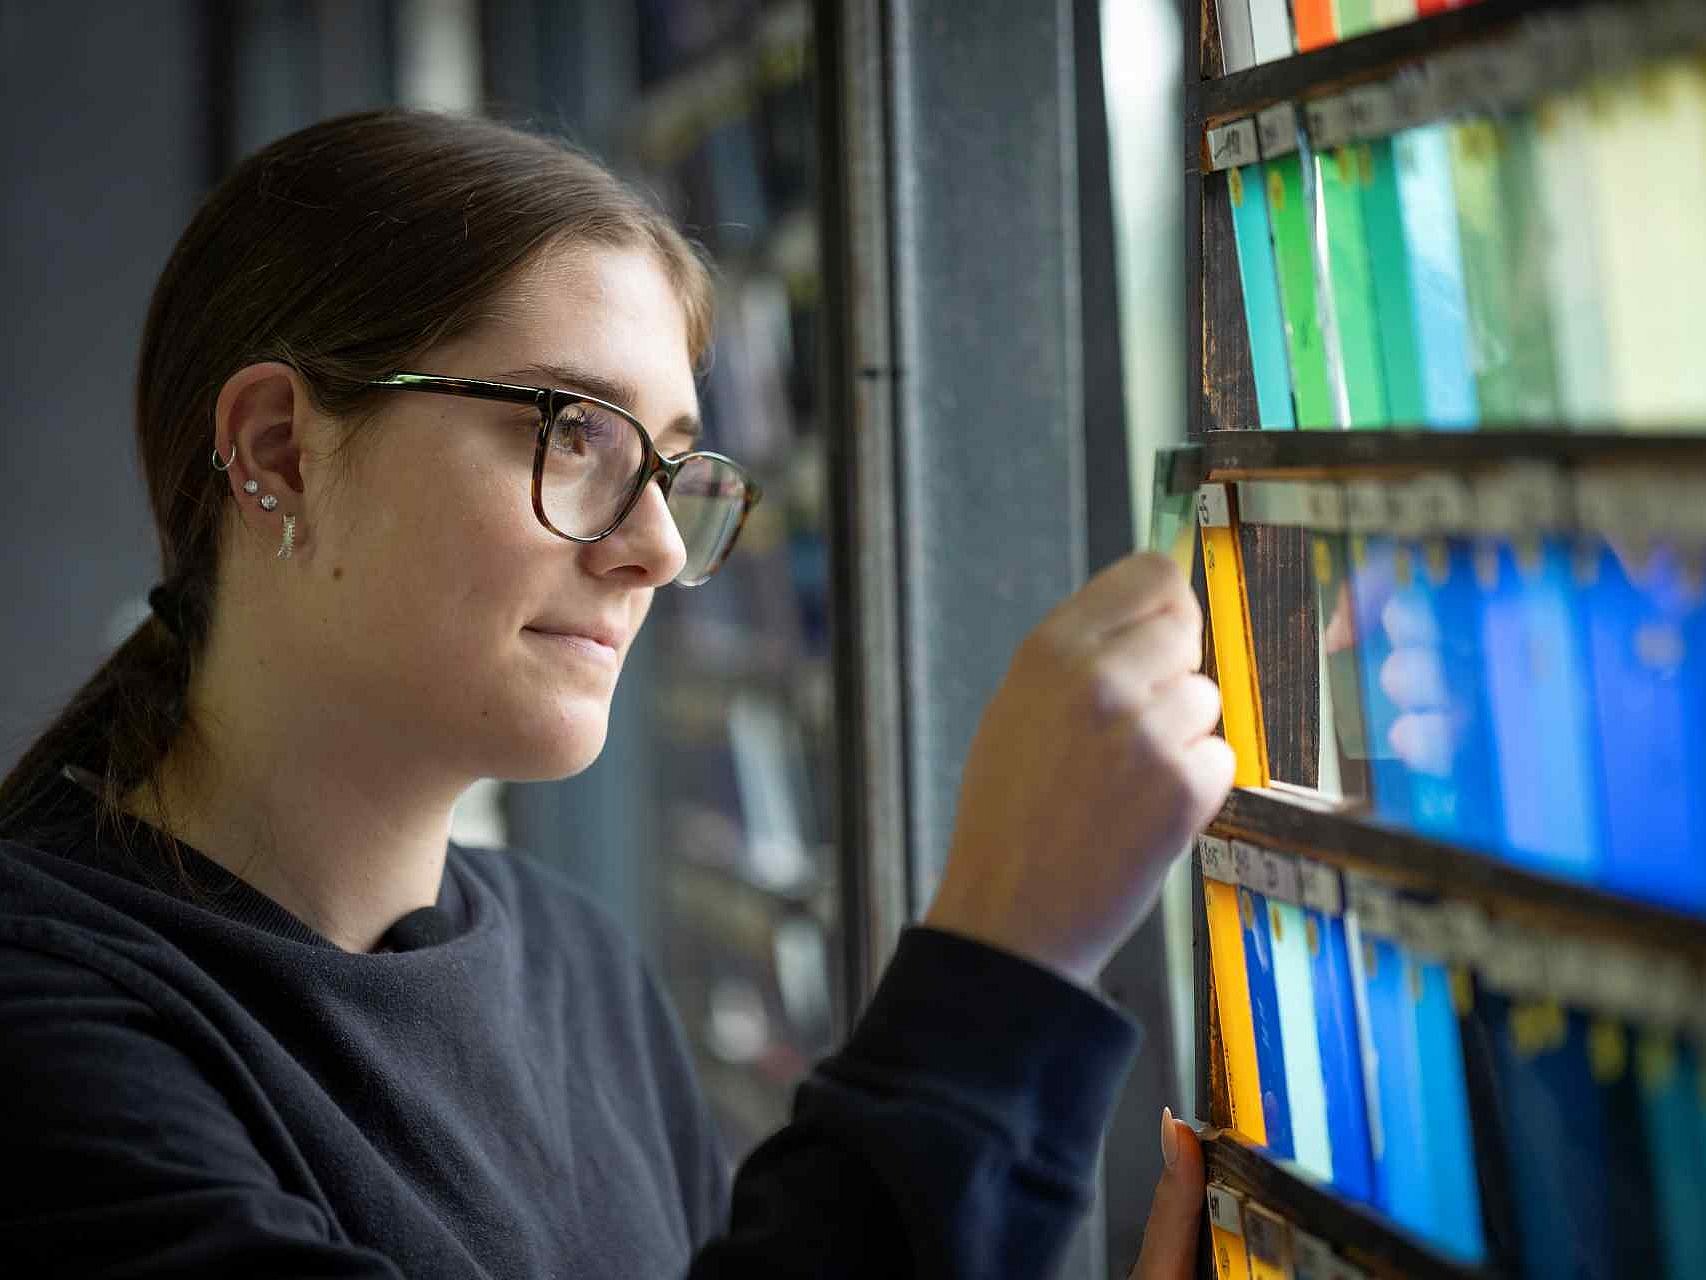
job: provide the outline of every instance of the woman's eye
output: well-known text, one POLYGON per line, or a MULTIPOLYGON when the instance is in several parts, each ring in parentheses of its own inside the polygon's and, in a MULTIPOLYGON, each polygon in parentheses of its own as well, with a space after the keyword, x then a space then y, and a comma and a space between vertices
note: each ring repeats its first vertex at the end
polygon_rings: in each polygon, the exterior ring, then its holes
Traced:
POLYGON ((579 455, 602 444, 609 431, 608 424, 580 409, 570 409, 558 418, 555 444, 559 448, 579 455))

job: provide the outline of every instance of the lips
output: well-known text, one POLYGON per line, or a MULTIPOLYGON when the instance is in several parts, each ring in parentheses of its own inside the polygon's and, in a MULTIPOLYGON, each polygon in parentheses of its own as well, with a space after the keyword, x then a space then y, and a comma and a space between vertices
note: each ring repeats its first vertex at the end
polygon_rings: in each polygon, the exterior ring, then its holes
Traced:
POLYGON ((622 633, 619 628, 601 623, 543 622, 525 628, 539 634, 588 639, 614 650, 620 650, 622 646, 622 633))

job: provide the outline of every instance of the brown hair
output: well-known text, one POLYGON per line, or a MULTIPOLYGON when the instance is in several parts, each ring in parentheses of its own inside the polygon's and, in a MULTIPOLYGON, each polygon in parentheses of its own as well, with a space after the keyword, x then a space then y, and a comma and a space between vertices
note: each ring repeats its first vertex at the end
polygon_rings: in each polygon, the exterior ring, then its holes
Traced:
POLYGON ((55 819, 42 803, 64 765, 86 769, 100 781, 99 818, 119 830, 122 798, 145 785, 163 814, 166 802, 156 773, 169 748, 201 742, 186 705, 192 671, 207 642, 217 579, 226 479, 211 468, 214 405, 230 375, 253 362, 281 359, 299 371, 319 409, 344 419, 348 444, 367 426, 377 394, 361 384, 399 370, 432 345, 475 327, 519 270, 549 246, 583 244, 654 251, 685 306, 691 357, 699 364, 710 342, 711 282, 705 262, 667 219, 594 159, 561 142, 490 121, 415 111, 387 110, 333 118, 287 136, 246 159, 205 201, 176 245, 153 294, 143 335, 136 387, 136 438, 160 542, 172 626, 151 614, 90 679, 0 785, 0 835, 20 838, 51 833, 55 819))

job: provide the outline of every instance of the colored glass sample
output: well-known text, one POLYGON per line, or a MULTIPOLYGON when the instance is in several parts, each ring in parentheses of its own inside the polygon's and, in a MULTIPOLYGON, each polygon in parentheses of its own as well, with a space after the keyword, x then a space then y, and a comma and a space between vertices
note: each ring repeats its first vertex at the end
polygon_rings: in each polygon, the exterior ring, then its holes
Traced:
POLYGON ((1357 671, 1359 675, 1371 793, 1376 816, 1400 824, 1408 823, 1412 808, 1409 771, 1394 746, 1394 730, 1401 713, 1380 677, 1394 650, 1386 625, 1386 610, 1397 588, 1397 542, 1394 538, 1353 535, 1349 538, 1351 595, 1357 671))
POLYGON ((1213 1256, 1217 1280, 1249 1280, 1249 1260, 1243 1233, 1242 1214, 1235 1197, 1217 1188, 1211 1186, 1208 1191, 1210 1212, 1206 1215, 1210 1226, 1211 1251, 1213 1256))
POLYGON ((1259 64, 1289 57, 1296 51, 1289 8, 1287 0, 1249 0, 1249 5, 1255 61, 1259 64))
POLYGON ((1578 1269, 1584 1250, 1593 1257, 1602 1255, 1580 1232, 1601 1236, 1604 1230, 1598 1209, 1589 1210, 1589 1220, 1581 1224, 1559 1217, 1568 1207, 1583 1208, 1581 1190, 1595 1186, 1603 1170, 1603 1129, 1596 1111, 1598 1096, 1583 1052, 1569 1053, 1569 1017, 1552 1002, 1520 1002, 1486 992, 1476 1003, 1476 1017, 1484 1021, 1488 1042, 1494 1046, 1507 1142, 1506 1153, 1517 1213, 1522 1273, 1527 1280, 1553 1280, 1556 1276, 1589 1274, 1578 1269))
POLYGON ((1386 616, 1389 633, 1396 626, 1404 628, 1407 651, 1399 655, 1387 684, 1421 705, 1407 729, 1396 729, 1410 751, 1412 815, 1416 827, 1462 843, 1497 849, 1503 829, 1496 751, 1487 704, 1484 658, 1480 648, 1479 589, 1474 573, 1472 544, 1466 539, 1428 539, 1401 544, 1395 557, 1399 591, 1386 616))
POLYGON ((1561 415, 1568 424, 1603 427, 1615 420, 1615 401, 1603 296, 1599 219, 1605 216, 1593 169, 1593 129, 1588 99, 1582 94, 1559 94, 1541 100, 1535 110, 1539 197, 1543 213, 1547 280, 1561 415))
POLYGON ((1414 1005, 1408 985, 1408 959, 1403 948, 1393 940, 1373 937, 1364 939, 1364 977, 1370 1034, 1375 1047, 1380 1139, 1375 1148, 1377 1204, 1387 1214, 1419 1234, 1428 1235, 1437 1219, 1428 1148, 1430 1125, 1425 1109, 1414 1005))
POLYGON ((1664 1274, 1668 1280, 1684 1280, 1698 1272, 1701 1258, 1706 1258, 1706 1214, 1700 1211, 1706 1203, 1706 1147, 1699 1132, 1700 1088, 1693 1055, 1686 1053, 1671 1035, 1653 1031, 1642 1037, 1637 1050, 1645 1135, 1650 1152, 1655 1203, 1661 1224, 1660 1240, 1665 1255, 1664 1274))
MULTIPOLYGON (((1332 0, 1293 0, 1296 40, 1299 51, 1309 51, 1335 42, 1338 38, 1335 26, 1332 0)), ((1368 0, 1354 0, 1366 9, 1368 0)))
POLYGON ((1417 0, 1373 0, 1373 14, 1375 25, 1381 27, 1400 25, 1414 20, 1418 15, 1417 0))
POLYGON ((1389 422, 1380 337, 1369 250, 1364 226, 1363 203, 1364 188, 1372 181, 1372 167, 1359 164, 1359 149, 1347 147, 1315 155, 1315 174, 1322 206, 1322 222, 1326 237, 1327 284, 1333 300, 1336 340, 1328 350, 1329 369, 1336 356, 1342 370, 1346 394, 1345 413, 1337 425, 1357 428, 1382 427, 1389 422))
POLYGON ((1235 781, 1238 786, 1264 787, 1268 780, 1268 762, 1241 554, 1236 528, 1201 526, 1205 578, 1213 643, 1222 702, 1222 721, 1226 738, 1236 757, 1235 781))
POLYGON ((1706 152, 1706 69, 1698 59, 1679 59, 1642 69, 1591 89, 1592 153, 1603 217, 1596 219, 1607 334, 1618 422, 1641 427, 1695 429, 1706 408, 1706 360, 1701 360, 1700 335, 1706 324, 1706 166, 1698 158, 1706 152))
POLYGON ((1291 378, 1267 204, 1266 180, 1263 166, 1259 163, 1229 170, 1228 178, 1246 324, 1248 330, 1260 425, 1265 428, 1290 428, 1296 425, 1291 396, 1291 378))
POLYGON ((1238 891, 1250 1007, 1268 1148, 1283 1159, 1295 1156, 1286 1078, 1281 1019, 1266 898, 1242 886, 1238 891))
POLYGON ((1357 1024, 1356 999, 1344 918, 1311 911, 1305 913, 1313 982, 1318 1051, 1324 1090, 1332 1165, 1332 1182, 1341 1192, 1360 1202, 1373 1203, 1375 1196, 1373 1161, 1357 1024))
POLYGON ((1643 555, 1602 542, 1582 547, 1578 564, 1578 596, 1587 634, 1595 705, 1610 712, 1599 716, 1598 764, 1605 845, 1604 884, 1625 893, 1695 911, 1706 911, 1706 860, 1699 851, 1706 836, 1706 735, 1700 715, 1706 688, 1706 616, 1698 568, 1685 567, 1673 548, 1655 546, 1643 555))
POLYGON ((1190 493, 1170 493, 1168 484, 1172 450, 1157 451, 1151 494, 1150 528, 1148 550, 1168 555, 1189 579, 1193 573, 1197 540, 1195 521, 1194 495, 1190 493))
POLYGON ((1339 39, 1349 39, 1375 29, 1378 24, 1375 12, 1374 0, 1334 0, 1332 7, 1333 24, 1339 39))
POLYGON ((1539 214, 1533 124, 1524 116, 1499 121, 1473 120, 1451 126, 1451 156, 1480 415, 1487 424, 1517 425, 1555 419, 1557 402, 1550 330, 1546 307, 1545 247, 1520 233, 1539 214))
POLYGON ((1224 74, 1230 74, 1246 69, 1256 62, 1250 8, 1248 0, 1215 0, 1224 74))
POLYGON ((1303 160, 1298 153, 1266 161, 1268 204, 1292 382, 1297 426, 1305 428, 1332 428, 1338 424, 1328 372, 1326 346, 1317 305, 1311 205, 1305 190, 1303 160))
POLYGON ((1311 534, 1311 554, 1317 589, 1318 631, 1329 714, 1322 720, 1331 730, 1325 749, 1335 752, 1339 795, 1358 798, 1368 795, 1368 748, 1366 744, 1351 587, 1348 538, 1344 534, 1318 532, 1311 534))
POLYGON ((1655 1276, 1663 1274, 1665 1266, 1660 1235, 1660 1219, 1641 1088, 1634 1058, 1636 1042, 1626 1025, 1609 1017, 1587 1019, 1585 1033, 1590 1072, 1600 1091, 1605 1128, 1606 1165, 1602 1175, 1601 1210, 1609 1220, 1614 1271, 1605 1274, 1655 1276))
POLYGON ((1601 858, 1597 811, 1598 777, 1584 640, 1575 617, 1576 601, 1569 545, 1550 537, 1521 544, 1482 542, 1476 547, 1476 576, 1481 588, 1481 649, 1485 656, 1489 710, 1499 766, 1505 846, 1510 856, 1552 873, 1590 879, 1598 874, 1601 858))
POLYGON ((1249 1264, 1250 1280, 1293 1280, 1290 1259, 1289 1228, 1283 1219, 1253 1203, 1246 1203, 1244 1215, 1245 1240, 1249 1264))
POLYGON ((1486 1252, 1458 1011, 1452 995, 1452 981, 1444 965, 1434 960, 1413 959, 1411 979, 1416 1000, 1417 1041, 1424 1110, 1429 1122, 1428 1149, 1434 1216, 1427 1235, 1436 1245, 1463 1260, 1478 1264, 1485 1260, 1486 1252))
POLYGON ((1256 1143, 1267 1142, 1258 1068, 1237 887, 1204 878, 1203 888, 1212 967, 1216 991, 1216 1006, 1233 1129, 1256 1143))
POLYGON ((1480 408, 1474 373, 1473 342, 1451 159, 1450 136, 1446 126, 1435 125, 1403 131, 1391 140, 1399 198, 1422 385, 1425 423, 1438 429, 1469 429, 1479 422, 1480 408))
POLYGON ((1268 904, 1269 930, 1273 956, 1273 970, 1279 1013, 1285 1082, 1295 1158, 1302 1167, 1324 1181, 1332 1181, 1333 1167, 1323 1066, 1320 1053, 1316 996, 1313 982, 1308 927, 1301 906, 1270 900, 1268 904))
POLYGON ((1420 426, 1427 422, 1427 406, 1423 391, 1423 366, 1416 326, 1416 301, 1411 283, 1415 270, 1406 241, 1396 159, 1392 140, 1384 139, 1357 147, 1357 163, 1362 175, 1362 210, 1380 354, 1381 376, 1387 403, 1387 422, 1400 426, 1420 426))

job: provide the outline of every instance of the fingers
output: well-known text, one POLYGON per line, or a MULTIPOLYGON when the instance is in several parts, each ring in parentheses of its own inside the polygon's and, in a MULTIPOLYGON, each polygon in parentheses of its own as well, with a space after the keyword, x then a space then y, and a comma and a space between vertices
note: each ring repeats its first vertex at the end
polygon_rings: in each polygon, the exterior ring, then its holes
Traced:
POLYGON ((1153 691, 1187 673, 1197 671, 1203 663, 1200 624, 1190 625, 1170 612, 1147 618, 1123 630, 1104 642, 1104 648, 1095 657, 1100 669, 1099 677, 1110 691, 1141 702, 1153 691))
POLYGON ((1140 553, 1122 558, 1093 577, 1051 615, 1050 626, 1057 626, 1062 636, 1073 639, 1077 648, 1096 644, 1109 635, 1154 615, 1171 612, 1196 617, 1200 628, 1200 613, 1188 578, 1170 558, 1152 553, 1140 553))
POLYGON ((1347 582, 1341 582, 1338 586, 1331 615, 1323 631, 1321 642, 1326 653, 1333 654, 1350 649, 1355 645, 1356 631, 1353 607, 1347 582))
POLYGON ((1424 599, 1413 591, 1400 591, 1392 596, 1381 610, 1381 622, 1391 644, 1396 648, 1437 648, 1440 642, 1437 618, 1424 599))
POLYGON ((1452 758, 1452 742, 1450 722, 1445 712, 1409 712, 1396 718, 1388 734, 1388 744, 1410 770, 1437 777, 1450 777, 1452 758))
POLYGON ((1162 1116, 1163 1152, 1166 1165, 1155 1192, 1139 1259, 1129 1280, 1195 1280, 1199 1225, 1205 1197, 1204 1165, 1200 1146, 1192 1130, 1165 1110, 1162 1116))
POLYGON ((1174 677, 1156 688, 1144 713, 1144 719, 1152 729, 1152 736, 1187 746, 1212 733, 1221 718, 1221 701, 1218 685, 1201 674, 1188 673, 1174 677))
POLYGON ((1233 785, 1236 772, 1236 756, 1231 746, 1222 738, 1211 734, 1193 743, 1185 749, 1185 773, 1190 783, 1194 807, 1190 835, 1194 835, 1220 809, 1233 785))
POLYGON ((1447 706, 1445 678, 1437 648, 1421 647, 1394 648, 1382 665, 1379 677, 1380 689, 1402 710, 1420 710, 1440 708, 1447 706))

